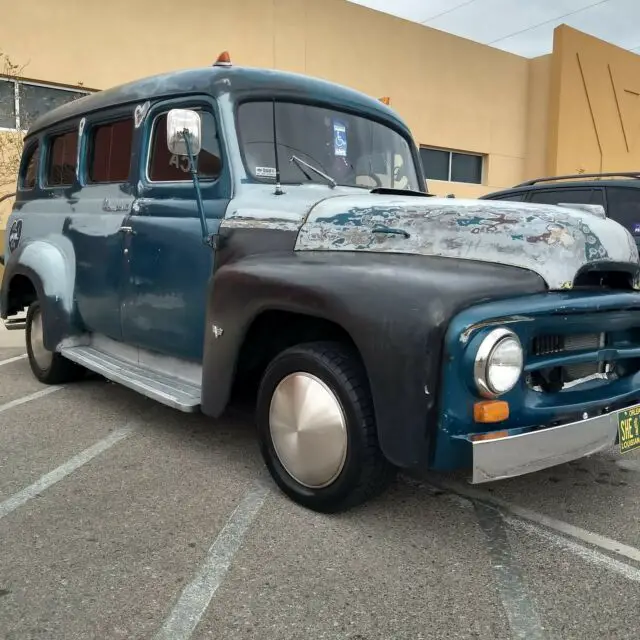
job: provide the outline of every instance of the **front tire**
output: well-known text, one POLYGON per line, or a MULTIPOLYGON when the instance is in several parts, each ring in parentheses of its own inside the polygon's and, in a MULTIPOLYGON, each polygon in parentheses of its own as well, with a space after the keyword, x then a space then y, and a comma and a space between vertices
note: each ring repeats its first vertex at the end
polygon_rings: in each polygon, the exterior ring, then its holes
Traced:
POLYGON ((316 342, 297 346, 283 351, 267 367, 258 392, 257 419, 262 455, 272 476, 282 491, 295 501, 308 508, 325 513, 341 511, 362 503, 382 492, 393 479, 395 469, 386 459, 379 448, 371 394, 363 365, 354 350, 338 342, 316 342))
POLYGON ((47 350, 44 345, 44 320, 40 301, 35 301, 30 306, 27 313, 25 330, 27 353, 30 366, 35 377, 42 383, 52 385, 66 383, 79 379, 85 373, 83 368, 68 360, 58 353, 47 350))

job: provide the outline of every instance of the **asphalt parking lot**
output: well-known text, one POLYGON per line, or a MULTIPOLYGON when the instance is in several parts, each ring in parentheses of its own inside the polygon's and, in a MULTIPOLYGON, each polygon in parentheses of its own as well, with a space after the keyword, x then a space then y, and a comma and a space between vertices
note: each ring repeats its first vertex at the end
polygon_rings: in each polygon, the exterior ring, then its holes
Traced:
POLYGON ((31 376, 17 332, 0 338, 0 468, 0 639, 150 638, 297 639, 591 638, 637 638, 640 627, 640 454, 619 455, 615 451, 522 478, 473 488, 453 476, 401 477, 383 497, 347 513, 329 517, 304 510, 280 495, 262 468, 249 414, 237 408, 219 422, 173 411, 114 384, 95 378, 63 388, 43 387, 31 376))

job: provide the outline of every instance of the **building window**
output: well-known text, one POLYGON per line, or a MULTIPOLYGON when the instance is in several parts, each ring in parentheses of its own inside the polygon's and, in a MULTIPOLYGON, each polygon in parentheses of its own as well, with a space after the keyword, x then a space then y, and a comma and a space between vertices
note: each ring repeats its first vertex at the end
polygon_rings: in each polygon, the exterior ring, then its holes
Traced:
POLYGON ((78 137, 77 129, 63 134, 51 137, 49 145, 46 180, 47 186, 68 186, 73 184, 75 178, 76 168, 78 137))
POLYGON ((134 127, 132 118, 116 121, 96 126, 92 130, 90 136, 88 170, 88 182, 93 183, 119 183, 128 182, 131 157, 131 153, 134 127))
POLYGON ((480 184, 482 183, 483 155, 458 152, 450 150, 421 147, 419 151, 426 179, 480 184))
POLYGON ((13 82, 5 81, 0 81, 0 128, 11 129, 16 127, 15 94, 15 85, 13 82))
MULTIPOLYGON (((191 181, 190 166, 187 158, 173 155, 168 149, 166 128, 167 114, 162 114, 155 120, 149 162, 148 176, 150 180, 155 182, 176 181, 191 181)), ((196 159, 198 174, 201 179, 215 179, 219 177, 222 165, 215 120, 213 114, 207 111, 201 111, 202 150, 196 159)))
POLYGON ((57 107, 89 94, 88 91, 69 89, 28 82, 0 79, 0 129, 16 129, 27 130, 39 116, 57 107))

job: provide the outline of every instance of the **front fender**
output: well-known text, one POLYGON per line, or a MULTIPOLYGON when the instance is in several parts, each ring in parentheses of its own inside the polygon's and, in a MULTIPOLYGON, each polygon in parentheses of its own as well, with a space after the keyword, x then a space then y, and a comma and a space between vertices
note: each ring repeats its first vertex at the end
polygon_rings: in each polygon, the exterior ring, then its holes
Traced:
POLYGON ((12 283, 17 276, 23 276, 29 279, 34 287, 43 310, 44 326, 44 341, 47 349, 54 350, 63 338, 71 334, 76 323, 73 298, 75 278, 75 260, 71 243, 65 238, 61 237, 54 240, 33 240, 19 245, 10 255, 4 270, 0 295, 0 314, 3 319, 19 310, 13 308, 11 293, 12 283))
POLYGON ((241 346, 253 319, 265 310, 280 310, 318 317, 338 324, 350 335, 364 362, 372 393, 380 446, 389 460, 400 467, 425 467, 428 463, 430 439, 435 436, 443 341, 449 319, 462 308, 481 300, 544 290, 545 286, 540 277, 528 271, 497 265, 444 258, 358 252, 294 252, 285 254, 266 254, 251 256, 221 267, 212 279, 206 319, 203 371, 202 408, 207 415, 219 416, 227 404, 241 346))

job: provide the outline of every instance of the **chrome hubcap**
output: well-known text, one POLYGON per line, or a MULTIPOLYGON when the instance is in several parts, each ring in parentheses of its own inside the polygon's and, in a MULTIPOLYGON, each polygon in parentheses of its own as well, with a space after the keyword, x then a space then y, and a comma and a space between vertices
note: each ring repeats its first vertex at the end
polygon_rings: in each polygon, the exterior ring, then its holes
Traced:
POLYGON ((310 488, 325 487, 335 480, 344 466, 347 450, 347 433, 345 416, 337 396, 319 378, 307 373, 299 372, 289 375, 281 380, 274 392, 271 402, 269 416, 271 436, 278 458, 288 473, 299 483, 310 488))
POLYGON ((51 365, 53 354, 45 348, 44 344, 42 315, 39 309, 33 315, 31 325, 30 338, 33 357, 36 363, 41 370, 47 370, 51 365))

